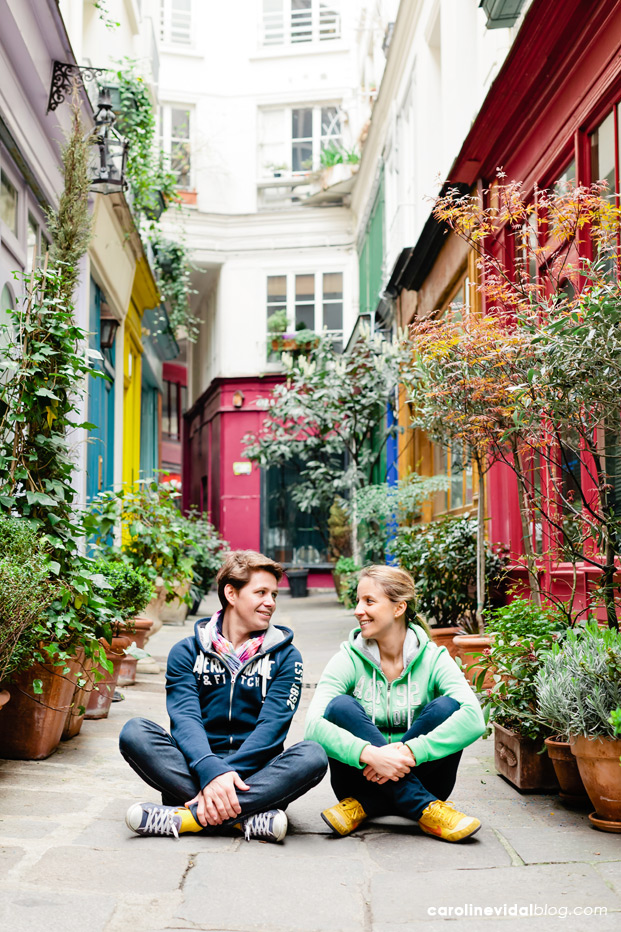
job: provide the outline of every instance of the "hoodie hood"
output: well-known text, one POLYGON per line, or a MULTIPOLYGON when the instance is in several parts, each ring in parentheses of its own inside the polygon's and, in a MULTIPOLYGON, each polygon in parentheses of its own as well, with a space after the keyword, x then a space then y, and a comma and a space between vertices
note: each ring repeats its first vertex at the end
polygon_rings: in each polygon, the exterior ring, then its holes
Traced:
MULTIPOLYGON (((403 647, 403 673, 405 674, 411 665, 421 654, 429 640, 428 635, 420 626, 409 624, 407 629, 403 647)), ((349 637, 349 645, 362 657, 381 670, 381 664, 379 648, 376 640, 363 638, 359 627, 351 631, 349 637)))
MULTIPOLYGON (((282 626, 277 626, 270 621, 269 627, 265 630, 265 635, 259 655, 264 654, 279 649, 292 642, 293 638, 293 632, 289 628, 282 626)), ((198 647, 203 651, 213 651, 213 646, 212 641, 208 631, 208 626, 216 617, 220 618, 222 615, 222 608, 212 616, 198 619, 194 627, 194 636, 198 647)))

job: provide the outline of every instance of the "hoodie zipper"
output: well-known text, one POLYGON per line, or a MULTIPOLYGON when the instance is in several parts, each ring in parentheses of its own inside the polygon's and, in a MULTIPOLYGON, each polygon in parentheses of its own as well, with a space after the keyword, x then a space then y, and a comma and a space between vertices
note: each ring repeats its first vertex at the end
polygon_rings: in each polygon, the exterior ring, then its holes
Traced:
MULTIPOLYGON (((269 651, 263 651, 259 652, 248 660, 238 669, 236 673, 231 669, 222 656, 213 651, 206 650, 202 648, 204 654, 218 659, 229 672, 231 677, 229 697, 229 711, 228 716, 229 726, 232 722, 232 708, 234 689, 237 677, 243 670, 247 666, 254 661, 265 657, 269 655, 269 651)), ((233 741, 233 737, 229 727, 229 746, 231 746, 233 741)))

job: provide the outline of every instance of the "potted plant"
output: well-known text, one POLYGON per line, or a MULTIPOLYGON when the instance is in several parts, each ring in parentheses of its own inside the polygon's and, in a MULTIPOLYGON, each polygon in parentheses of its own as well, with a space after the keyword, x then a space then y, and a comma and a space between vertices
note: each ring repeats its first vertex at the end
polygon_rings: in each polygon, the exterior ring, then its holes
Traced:
POLYGON ((198 610, 202 596, 209 591, 226 554, 230 549, 230 545, 220 535, 209 519, 195 509, 190 509, 186 516, 186 529, 190 542, 188 546, 188 556, 193 562, 193 576, 191 590, 193 602, 191 608, 193 613, 198 610))
MULTIPOLYGON (((469 635, 464 633, 476 615, 477 521, 469 517, 447 517, 426 525, 399 528, 396 539, 391 545, 391 550, 400 566, 411 573, 416 585, 418 612, 425 618, 431 629, 434 641, 446 647, 454 657, 461 656, 463 663, 489 644, 478 639, 478 626, 474 629, 477 634, 469 635), (477 637, 475 642, 464 639, 471 636, 477 637)), ((506 570, 506 557, 501 553, 486 546, 485 559, 485 573, 486 587, 493 604, 498 602, 506 570)))
POLYGON ((361 569, 355 562, 352 557, 341 556, 337 561, 333 572, 338 600, 345 605, 346 608, 352 608, 352 588, 357 586, 358 578, 358 574, 361 569))
POLYGON ((123 686, 133 685, 136 680, 136 668, 139 652, 144 646, 153 622, 140 615, 153 596, 153 583, 141 573, 122 561, 101 561, 96 564, 96 571, 100 573, 105 584, 110 587, 109 597, 120 621, 107 627, 106 636, 112 645, 115 637, 129 636, 132 643, 125 651, 118 674, 118 685, 123 686), (138 652, 132 653, 133 648, 137 648, 138 652))
POLYGON ((300 566, 290 566, 285 572, 290 588, 290 594, 292 598, 308 597, 308 589, 307 585, 309 572, 308 568, 300 566))
POLYGON ((538 791, 558 788, 554 771, 548 756, 543 754, 545 738, 551 735, 551 727, 539 717, 537 710, 537 674, 546 656, 565 631, 568 623, 566 614, 555 607, 541 609, 528 599, 516 598, 508 604, 487 613, 491 642, 476 659, 477 674, 473 684, 483 695, 495 733, 495 761, 498 772, 521 791, 538 791), (485 678, 491 676, 494 684, 485 688, 485 678))
POLYGON ((555 729, 569 737, 572 752, 575 756, 586 791, 595 809, 589 818, 595 827, 604 831, 621 832, 621 769, 618 764, 621 753, 621 741, 616 734, 613 714, 621 705, 621 635, 614 629, 600 628, 595 621, 591 621, 582 628, 568 631, 564 640, 553 649, 537 680, 540 709, 544 710, 553 704, 555 729), (554 696, 563 700, 553 703, 554 696), (553 684, 555 692, 549 694, 553 684))

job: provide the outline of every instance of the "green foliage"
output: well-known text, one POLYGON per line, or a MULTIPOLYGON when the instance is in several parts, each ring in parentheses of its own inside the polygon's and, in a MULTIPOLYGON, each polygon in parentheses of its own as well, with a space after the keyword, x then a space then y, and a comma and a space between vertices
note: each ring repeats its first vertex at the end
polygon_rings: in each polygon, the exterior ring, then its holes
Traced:
POLYGON ((536 684, 539 717, 556 733, 565 736, 615 737, 615 726, 610 716, 621 706, 621 635, 614 629, 600 629, 594 620, 582 627, 569 630, 561 643, 554 646, 537 673, 536 684))
POLYGON ((32 525, 20 518, 0 517, 0 682, 13 672, 31 665, 40 633, 39 622, 60 591, 60 584, 51 578, 49 563, 43 539, 32 525))
POLYGON ((170 305, 169 318, 172 331, 177 336, 183 331, 190 342, 195 342, 198 336, 198 330, 201 320, 193 315, 190 305, 190 295, 197 293, 191 282, 191 267, 188 250, 182 242, 169 240, 155 234, 152 238, 158 284, 163 298, 170 305))
POLYGON ((610 722, 613 726, 617 735, 621 735, 621 707, 612 712, 610 718, 610 722))
MULTIPOLYGON (((476 611, 476 569, 477 523, 475 519, 464 517, 455 518, 447 517, 436 522, 411 528, 399 528, 396 539, 391 544, 391 551, 401 567, 411 573, 416 583, 418 612, 431 624, 439 626, 463 625, 472 619, 476 611)), ((485 555, 485 577, 488 591, 501 585, 505 575, 506 558, 487 547, 485 555)))
POLYGON ((357 490, 347 504, 347 511, 351 519, 356 520, 360 529, 359 536, 363 563, 385 563, 389 539, 397 527, 408 524, 418 516, 421 504, 436 492, 445 490, 448 486, 448 480, 445 476, 423 477, 413 473, 391 485, 387 483, 367 486, 357 490))
POLYGON ((323 169, 338 164, 358 164, 360 161, 360 156, 354 149, 348 150, 340 144, 330 142, 321 150, 320 157, 320 164, 323 169))
POLYGON ((120 91, 121 111, 117 123, 118 130, 128 139, 127 176, 132 191, 134 208, 149 217, 157 210, 160 192, 167 204, 178 200, 175 174, 167 168, 165 154, 156 144, 156 123, 154 107, 143 78, 137 73, 135 62, 126 58, 115 74, 115 81, 120 91))
POLYGON ((120 26, 120 22, 112 18, 108 6, 108 0, 91 0, 92 4, 97 11, 100 18, 107 29, 114 30, 120 26))
POLYGON ((340 575, 345 575, 358 572, 362 568, 350 557, 340 556, 335 565, 334 571, 340 575))
MULTIPOLYGON (((329 544, 330 556, 338 558, 337 567, 341 559, 349 557, 351 553, 351 527, 348 520, 347 515, 339 499, 335 499, 330 508, 328 520, 329 544)), ((336 573, 341 572, 335 567, 336 573)))
POLYGON ((537 675, 549 652, 562 635, 567 625, 567 615, 557 609, 540 609, 529 600, 517 598, 507 605, 487 613, 489 620, 489 629, 493 638, 492 645, 475 658, 474 664, 479 670, 473 685, 481 692, 486 673, 493 673, 494 685, 485 691, 485 703, 490 709, 490 719, 524 736, 534 739, 552 736, 551 724, 542 720, 537 711, 537 675))
POLYGON ((142 573, 121 561, 114 561, 98 560, 93 567, 95 573, 100 574, 105 582, 111 588, 107 594, 111 603, 122 621, 126 621, 133 618, 143 610, 152 598, 154 593, 152 582, 142 573))
MULTIPOLYGON (((347 498, 353 490, 372 484, 388 438, 396 436, 399 431, 396 416, 390 424, 386 415, 388 407, 395 411, 400 362, 410 353, 400 342, 392 344, 366 329, 349 353, 341 355, 334 353, 330 339, 318 335, 308 355, 295 358, 284 356, 288 369, 286 382, 274 388, 262 430, 244 438, 246 456, 265 467, 293 462, 299 465, 299 480, 292 490, 292 499, 301 511, 312 514, 318 527, 325 527, 327 515, 336 497, 347 498)), ((354 526, 353 552, 357 546, 356 530, 354 526)))
POLYGON ((208 592, 223 561, 226 553, 230 550, 230 545, 222 539, 218 532, 208 519, 195 510, 191 510, 185 518, 185 529, 189 539, 188 554, 193 563, 194 584, 202 592, 208 592))
POLYGON ((143 574, 154 584, 161 578, 170 599, 174 598, 176 586, 192 577, 193 561, 189 554, 193 545, 187 521, 181 514, 175 502, 179 495, 171 487, 154 481, 138 486, 125 487, 118 491, 101 493, 92 501, 85 521, 95 549, 104 558, 120 559, 143 574), (110 538, 122 540, 121 546, 109 543, 110 538))
POLYGON ((280 334, 286 331, 288 323, 287 320, 287 314, 285 309, 281 309, 276 311, 267 318, 267 329, 269 334, 280 334))

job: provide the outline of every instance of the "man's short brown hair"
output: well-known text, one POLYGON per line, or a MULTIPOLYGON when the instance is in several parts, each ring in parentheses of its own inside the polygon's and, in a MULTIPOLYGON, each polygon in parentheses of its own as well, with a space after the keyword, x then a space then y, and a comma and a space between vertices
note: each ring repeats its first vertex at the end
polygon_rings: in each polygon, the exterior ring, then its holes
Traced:
POLYGON ((262 554, 252 550, 235 550, 228 554, 216 577, 219 600, 224 610, 230 605, 224 593, 225 586, 230 583, 238 592, 249 582, 252 574, 256 572, 265 571, 271 573, 278 583, 284 575, 284 571, 281 565, 262 554))

